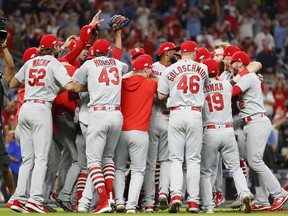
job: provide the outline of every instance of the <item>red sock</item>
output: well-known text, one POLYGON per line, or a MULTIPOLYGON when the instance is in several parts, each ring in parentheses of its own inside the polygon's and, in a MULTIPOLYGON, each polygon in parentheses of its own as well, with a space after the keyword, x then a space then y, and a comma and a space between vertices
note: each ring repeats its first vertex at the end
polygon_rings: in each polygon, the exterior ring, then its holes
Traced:
POLYGON ((106 188, 104 178, 104 176, 100 167, 94 166, 89 169, 89 173, 90 175, 94 186, 99 195, 101 203, 107 200, 108 200, 106 188))
POLYGON ((106 188, 108 195, 109 199, 114 199, 114 188, 113 188, 115 172, 114 164, 112 163, 109 163, 105 164, 103 168, 103 172, 105 180, 106 188))
POLYGON ((77 183, 77 201, 78 203, 81 198, 83 193, 83 192, 85 188, 86 183, 88 175, 87 173, 82 173, 80 172, 77 183))

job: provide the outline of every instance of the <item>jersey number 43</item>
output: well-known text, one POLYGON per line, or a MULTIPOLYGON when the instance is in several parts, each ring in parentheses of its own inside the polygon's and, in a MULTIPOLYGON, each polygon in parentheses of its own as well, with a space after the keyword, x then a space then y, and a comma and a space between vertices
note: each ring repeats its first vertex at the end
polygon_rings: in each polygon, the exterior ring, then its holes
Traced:
POLYGON ((111 83, 115 85, 118 85, 120 81, 119 78, 119 72, 117 68, 116 67, 113 67, 109 68, 103 68, 100 74, 98 79, 99 83, 105 83, 107 87, 108 85, 109 87, 110 83, 111 83), (109 78, 109 74, 113 74, 113 78, 111 79, 109 78))

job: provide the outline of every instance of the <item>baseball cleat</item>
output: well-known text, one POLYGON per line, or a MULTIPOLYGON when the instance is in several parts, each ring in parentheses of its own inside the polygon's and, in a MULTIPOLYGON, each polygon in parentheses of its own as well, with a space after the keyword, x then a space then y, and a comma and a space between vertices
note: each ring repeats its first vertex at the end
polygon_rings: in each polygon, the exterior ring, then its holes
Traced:
POLYGON ((243 209, 244 213, 250 213, 252 212, 251 199, 249 195, 245 195, 242 197, 243 209))
POLYGON ((145 212, 148 213, 153 213, 154 211, 153 206, 146 206, 145 208, 145 212))
POLYGON ((197 203, 193 202, 188 202, 188 212, 194 213, 198 213, 199 211, 199 205, 197 203))
POLYGON ((13 203, 10 208, 13 211, 19 213, 33 213, 34 211, 29 209, 29 208, 26 207, 24 203, 16 199, 13 202, 13 203))
POLYGON ((217 191, 216 191, 214 199, 215 201, 215 207, 219 207, 221 205, 225 203, 225 197, 224 196, 221 192, 217 191))
POLYGON ((263 211, 268 210, 272 207, 270 206, 268 206, 258 205, 254 203, 253 205, 252 203, 252 211, 263 211))
POLYGON ((107 213, 112 211, 112 209, 108 200, 103 202, 100 201, 97 207, 95 207, 97 208, 91 211, 93 213, 99 214, 102 213, 107 213))
POLYGON ((163 193, 159 195, 159 208, 162 210, 166 210, 168 207, 168 199, 166 194, 163 193))
POLYGON ((120 204, 116 205, 116 211, 117 213, 121 213, 125 212, 126 209, 124 204, 120 204))
POLYGON ((270 209, 268 210, 270 211, 274 211, 278 209, 286 202, 288 198, 288 193, 287 195, 282 197, 276 198, 275 198, 273 203, 270 209))
POLYGON ((34 210, 35 212, 42 213, 48 213, 49 211, 41 204, 37 204, 33 202, 29 201, 28 201, 25 206, 27 208, 34 210))

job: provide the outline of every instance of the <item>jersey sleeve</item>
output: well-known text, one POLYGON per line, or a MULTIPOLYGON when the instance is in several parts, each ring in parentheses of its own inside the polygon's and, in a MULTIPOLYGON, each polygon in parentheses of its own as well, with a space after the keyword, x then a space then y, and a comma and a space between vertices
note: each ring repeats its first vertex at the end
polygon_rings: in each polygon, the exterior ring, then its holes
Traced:
POLYGON ((254 81, 253 77, 250 75, 254 75, 252 74, 247 74, 241 77, 241 78, 236 85, 237 86, 242 90, 243 93, 245 91, 253 85, 254 81))
POLYGON ((165 72, 165 70, 163 74, 160 78, 158 82, 158 86, 157 91, 162 94, 167 95, 169 94, 169 86, 167 77, 165 72))
POLYGON ((24 64, 20 69, 16 75, 15 74, 15 78, 21 83, 24 83, 25 81, 25 72, 27 65, 28 64, 24 64))
POLYGON ((72 80, 81 84, 82 85, 86 86, 87 82, 88 74, 88 70, 86 66, 88 64, 84 63, 80 68, 76 70, 72 78, 72 80))
POLYGON ((52 66, 54 67, 53 70, 55 79, 60 83, 60 85, 64 87, 66 84, 72 81, 71 77, 69 76, 67 70, 65 68, 60 62, 56 61, 55 60, 55 64, 52 66))

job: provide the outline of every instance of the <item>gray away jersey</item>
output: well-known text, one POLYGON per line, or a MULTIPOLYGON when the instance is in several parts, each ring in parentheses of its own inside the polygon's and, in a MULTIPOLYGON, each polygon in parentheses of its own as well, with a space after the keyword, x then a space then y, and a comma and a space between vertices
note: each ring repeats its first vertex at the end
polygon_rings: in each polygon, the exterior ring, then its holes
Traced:
MULTIPOLYGON (((167 101, 165 100, 159 100, 156 94, 155 93, 154 100, 152 108, 152 113, 158 113, 168 108, 166 106, 167 101)), ((158 62, 153 63, 152 74, 158 78, 160 79, 163 73, 167 67, 162 64, 158 61, 158 62)))
POLYGON ((88 87, 88 91, 90 96, 89 107, 105 105, 120 106, 121 93, 122 77, 122 73, 128 71, 128 65, 116 59, 102 56, 103 57, 97 57, 93 59, 87 61, 74 73, 73 80, 85 86, 86 84, 88 87))
POLYGON ((211 124, 217 124, 232 123, 232 112, 231 103, 232 87, 229 81, 227 80, 222 81, 216 80, 211 80, 208 85, 204 88, 205 101, 202 113, 203 121, 203 126, 211 124))
POLYGON ((240 105, 240 117, 243 118, 247 117, 256 113, 265 113, 266 111, 264 106, 263 97, 261 86, 261 81, 260 81, 255 73, 249 73, 245 75, 241 77, 241 78, 236 85, 240 87, 243 93, 242 94, 240 98, 239 107, 240 105))
POLYGON ((179 60, 178 62, 166 68, 159 81, 158 86, 158 92, 168 96, 167 105, 168 108, 182 106, 190 106, 203 107, 204 103, 204 88, 208 83, 208 75, 207 66, 203 64, 196 62, 192 60, 179 60))
POLYGON ((219 76, 219 80, 231 80, 233 77, 233 73, 232 73, 228 71, 223 71, 223 73, 219 76))
POLYGON ((52 102, 55 98, 61 86, 65 87, 64 86, 68 83, 72 81, 65 68, 54 56, 48 55, 43 56, 39 56, 26 62, 20 69, 18 73, 14 76, 20 83, 24 83, 25 87, 25 91, 24 100, 39 99, 52 102))

